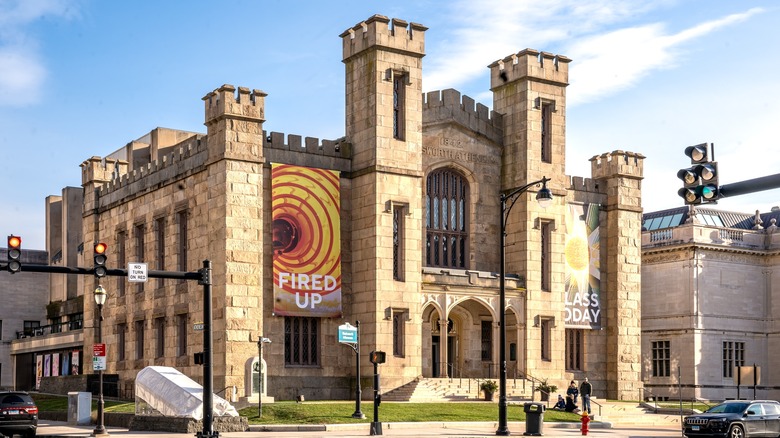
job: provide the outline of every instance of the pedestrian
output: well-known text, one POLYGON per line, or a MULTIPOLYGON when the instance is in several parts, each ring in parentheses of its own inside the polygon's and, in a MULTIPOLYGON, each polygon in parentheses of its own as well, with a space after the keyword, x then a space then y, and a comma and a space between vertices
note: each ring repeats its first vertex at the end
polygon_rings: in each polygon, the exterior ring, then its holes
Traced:
POLYGON ((567 395, 566 397, 565 410, 567 412, 575 412, 578 410, 576 405, 575 405, 573 401, 573 397, 571 395, 567 395))
POLYGON ((582 397, 583 408, 583 412, 590 414, 591 410, 590 402, 590 398, 592 393, 592 386, 587 377, 585 377, 580 387, 580 393, 582 397))
POLYGON ((569 387, 566 392, 567 396, 571 396, 573 402, 576 407, 577 404, 577 400, 579 393, 579 391, 576 382, 572 380, 569 387))
POLYGON ((558 400, 556 404, 554 405, 553 409, 563 410, 566 408, 566 404, 562 395, 560 394, 558 394, 558 400))

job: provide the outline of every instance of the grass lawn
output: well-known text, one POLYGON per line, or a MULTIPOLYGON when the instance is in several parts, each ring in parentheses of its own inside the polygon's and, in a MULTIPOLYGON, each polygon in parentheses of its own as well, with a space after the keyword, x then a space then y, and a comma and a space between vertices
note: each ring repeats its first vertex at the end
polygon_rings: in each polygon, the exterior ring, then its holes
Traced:
MULTIPOLYGON (((250 424, 322 424, 367 423, 373 421, 373 403, 364 401, 361 404, 361 411, 367 417, 363 420, 352 418, 355 408, 354 401, 305 402, 301 403, 290 402, 264 403, 262 419, 258 417, 258 406, 247 407, 240 410, 240 415, 247 417, 250 424)), ((414 403, 383 402, 379 409, 379 421, 384 422, 469 421, 497 421, 498 413, 498 403, 482 402, 414 403)), ((67 411, 68 403, 67 396, 59 396, 31 393, 41 412, 54 411, 67 411)), ((552 410, 547 410, 544 415, 544 421, 556 422, 563 421, 579 422, 580 416, 576 414, 552 410)), ((134 403, 131 402, 105 401, 105 412, 134 413, 134 403)), ((522 405, 508 405, 508 421, 526 421, 522 405)), ((93 399, 92 409, 96 411, 96 403, 93 399)))

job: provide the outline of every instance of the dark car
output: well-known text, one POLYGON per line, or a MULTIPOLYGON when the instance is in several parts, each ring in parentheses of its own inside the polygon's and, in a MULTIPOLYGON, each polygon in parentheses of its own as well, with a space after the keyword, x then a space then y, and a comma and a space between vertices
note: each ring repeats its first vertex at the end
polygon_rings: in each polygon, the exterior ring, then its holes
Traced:
POLYGON ((38 409, 30 395, 25 392, 11 391, 13 392, 2 391, 0 394, 0 433, 7 436, 20 435, 24 437, 35 437, 37 428, 38 418, 38 409))
POLYGON ((684 434, 688 437, 723 437, 734 438, 757 437, 780 437, 780 405, 777 401, 763 400, 748 401, 744 400, 735 400, 722 403, 713 407, 702 413, 689 416, 684 419, 684 434))

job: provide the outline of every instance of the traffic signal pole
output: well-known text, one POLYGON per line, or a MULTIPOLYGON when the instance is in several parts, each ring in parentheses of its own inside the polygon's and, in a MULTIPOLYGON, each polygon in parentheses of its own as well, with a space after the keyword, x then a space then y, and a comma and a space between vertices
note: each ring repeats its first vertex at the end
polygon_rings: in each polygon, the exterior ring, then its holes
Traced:
POLYGON ((721 196, 725 198, 747 194, 768 190, 780 188, 780 174, 775 174, 734 183, 721 186, 719 190, 721 196))
MULTIPOLYGON (((161 271, 151 270, 147 272, 147 277, 154 278, 188 280, 195 280, 204 287, 204 359, 203 430, 194 435, 199 438, 219 438, 219 432, 213 430, 213 366, 212 305, 212 269, 210 260, 204 260, 202 269, 195 272, 171 271, 161 271)), ((99 279, 105 276, 113 276, 128 277, 128 271, 124 269, 107 269, 104 265, 105 259, 95 260, 97 266, 91 268, 43 265, 37 264, 20 264, 11 267, 11 263, 0 263, 0 272, 7 271, 11 273, 22 272, 53 273, 83 275, 93 275, 99 279)), ((16 245, 13 249, 21 251, 20 245, 16 245)))

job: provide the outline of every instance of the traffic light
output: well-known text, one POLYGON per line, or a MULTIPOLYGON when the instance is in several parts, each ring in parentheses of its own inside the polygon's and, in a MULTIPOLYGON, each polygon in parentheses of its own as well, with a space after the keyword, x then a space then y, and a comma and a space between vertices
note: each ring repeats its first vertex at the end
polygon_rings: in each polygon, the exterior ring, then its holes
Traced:
POLYGON ((370 362, 374 364, 381 364, 385 363, 386 356, 385 352, 381 351, 372 351, 369 355, 370 362))
POLYGON ((693 205, 718 201, 721 196, 718 183, 718 175, 717 162, 713 161, 713 151, 714 145, 704 143, 694 146, 690 146, 685 149, 685 153, 690 159, 692 167, 679 170, 677 174, 678 178, 683 181, 683 187, 677 192, 684 200, 686 204, 693 205))
POLYGON ((107 255, 105 254, 107 250, 107 244, 100 242, 94 245, 94 273, 96 278, 101 278, 106 276, 107 272, 106 262, 107 260, 107 255))
POLYGON ((21 271, 21 237, 13 235, 9 235, 7 240, 8 258, 8 269, 12 274, 21 271))

